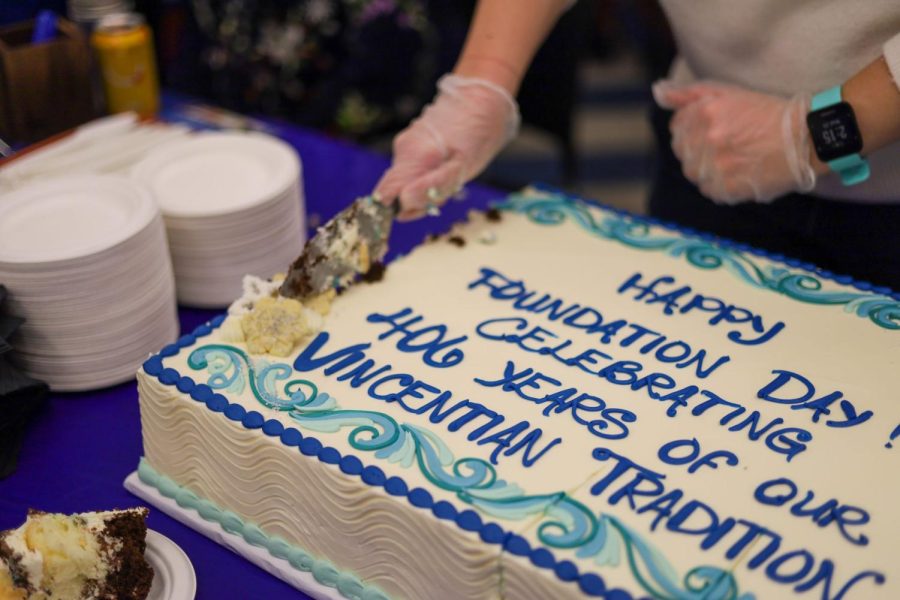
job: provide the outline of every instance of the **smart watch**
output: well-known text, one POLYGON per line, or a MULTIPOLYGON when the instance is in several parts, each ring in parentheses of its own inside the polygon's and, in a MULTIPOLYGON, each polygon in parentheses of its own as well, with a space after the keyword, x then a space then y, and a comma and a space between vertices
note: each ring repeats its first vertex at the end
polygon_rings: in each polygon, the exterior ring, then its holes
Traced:
POLYGON ((857 184, 867 180, 870 174, 869 164, 859 153, 862 149, 863 143, 854 112, 850 104, 842 100, 840 84, 815 95, 812 99, 811 110, 807 116, 807 123, 816 153, 819 159, 828 165, 831 170, 839 174, 843 184, 848 186, 857 184))

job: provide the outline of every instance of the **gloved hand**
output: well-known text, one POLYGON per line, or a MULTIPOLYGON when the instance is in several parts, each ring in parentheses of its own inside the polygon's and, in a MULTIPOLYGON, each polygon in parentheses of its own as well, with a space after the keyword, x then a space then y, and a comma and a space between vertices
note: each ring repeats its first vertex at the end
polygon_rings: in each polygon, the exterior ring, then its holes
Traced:
POLYGON ((705 81, 682 85, 663 80, 653 85, 653 97, 661 107, 676 111, 670 123, 673 153, 681 160, 684 175, 699 187, 703 194, 718 203, 733 204, 749 200, 766 202, 791 191, 808 192, 815 186, 816 175, 810 161, 810 136, 804 119, 809 109, 810 96, 802 92, 789 99, 752 91, 732 85, 705 81))
POLYGON ((489 81, 446 74, 438 83, 439 93, 418 118, 394 139, 392 165, 384 174, 375 189, 376 195, 387 204, 399 197, 401 209, 398 218, 403 221, 420 217, 429 209, 443 204, 447 198, 461 191, 463 185, 481 173, 488 164, 517 133, 520 122, 518 107, 512 96, 501 87, 489 81))

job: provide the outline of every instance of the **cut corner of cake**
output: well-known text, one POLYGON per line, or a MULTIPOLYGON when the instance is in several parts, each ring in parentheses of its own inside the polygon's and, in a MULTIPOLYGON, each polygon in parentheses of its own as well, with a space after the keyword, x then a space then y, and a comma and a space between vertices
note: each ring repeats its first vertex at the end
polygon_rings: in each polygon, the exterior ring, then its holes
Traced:
POLYGON ((79 600, 86 599, 109 600, 143 600, 149 593, 153 577, 153 570, 144 557, 147 530, 145 520, 149 510, 142 508, 81 513, 69 515, 30 510, 24 523, 18 528, 0 532, 0 600, 79 600))
POLYGON ((381 282, 354 287, 313 307, 277 298, 277 281, 248 280, 244 296, 230 310, 147 360, 138 374, 144 453, 138 472, 141 481, 201 517, 350 599, 702 598, 706 600, 898 598, 900 536, 895 505, 900 486, 900 453, 889 442, 900 418, 894 391, 900 386, 900 303, 893 293, 708 236, 698 236, 552 191, 532 190, 508 198, 390 264, 381 282))

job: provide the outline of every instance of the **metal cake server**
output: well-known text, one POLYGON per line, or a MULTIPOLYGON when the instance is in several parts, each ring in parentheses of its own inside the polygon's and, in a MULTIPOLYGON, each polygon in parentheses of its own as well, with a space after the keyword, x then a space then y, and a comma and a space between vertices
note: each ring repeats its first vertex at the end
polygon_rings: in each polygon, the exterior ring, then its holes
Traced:
POLYGON ((316 234, 308 240, 301 255, 291 264, 287 276, 280 289, 281 296, 302 300, 314 297, 333 289, 338 291, 351 285, 358 275, 375 277, 380 274, 380 266, 388 248, 387 244, 394 218, 399 211, 399 201, 387 206, 371 195, 358 199, 317 230, 316 234))

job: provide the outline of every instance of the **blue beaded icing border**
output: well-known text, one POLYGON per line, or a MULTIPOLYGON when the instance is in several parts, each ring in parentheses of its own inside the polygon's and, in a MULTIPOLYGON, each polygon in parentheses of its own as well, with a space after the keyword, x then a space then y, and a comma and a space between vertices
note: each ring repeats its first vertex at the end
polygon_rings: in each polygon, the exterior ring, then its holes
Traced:
POLYGON ((229 402, 225 396, 163 364, 162 359, 177 355, 181 349, 194 345, 198 338, 208 336, 223 323, 227 316, 223 314, 196 328, 192 333, 180 337, 176 343, 165 346, 159 353, 148 358, 142 365, 145 372, 165 385, 173 386, 196 401, 204 403, 210 411, 216 412, 248 429, 260 429, 265 436, 278 437, 285 446, 298 448, 302 455, 318 458, 323 463, 337 466, 347 475, 360 477, 363 482, 373 487, 383 487, 388 494, 399 497, 405 496, 414 507, 431 511, 436 518, 453 522, 464 531, 477 532, 481 540, 487 544, 496 545, 516 556, 526 557, 538 568, 550 570, 563 582, 577 582, 582 592, 591 597, 602 597, 611 600, 631 600, 633 595, 622 589, 607 589, 603 577, 594 573, 579 573, 577 565, 568 560, 557 560, 550 549, 540 546, 533 548, 526 538, 507 531, 497 524, 483 521, 478 513, 470 509, 460 510, 449 501, 443 500, 435 502, 429 491, 419 487, 411 489, 400 476, 387 477, 378 466, 365 466, 359 458, 351 454, 342 455, 337 449, 324 445, 316 438, 273 419, 268 420, 258 411, 248 411, 241 405, 229 402))

